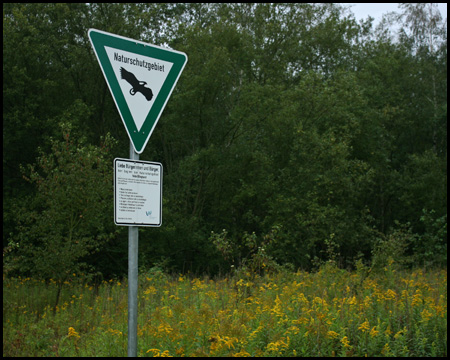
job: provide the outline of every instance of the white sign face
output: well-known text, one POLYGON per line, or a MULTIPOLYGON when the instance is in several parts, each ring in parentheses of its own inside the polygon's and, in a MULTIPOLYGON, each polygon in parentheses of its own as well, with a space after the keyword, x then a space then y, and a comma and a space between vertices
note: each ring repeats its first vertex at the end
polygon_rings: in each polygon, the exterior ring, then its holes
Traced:
POLYGON ((114 161, 114 220, 116 225, 129 226, 152 226, 157 227, 161 226, 162 218, 162 175, 163 169, 161 163, 117 158, 114 161))
POLYGON ((134 121, 138 132, 140 131, 169 73, 172 67, 173 63, 149 57, 139 56, 133 53, 105 46, 105 50, 107 54, 114 72, 134 121), (130 78, 132 83, 137 79, 141 87, 141 92, 137 91, 130 83, 130 78))

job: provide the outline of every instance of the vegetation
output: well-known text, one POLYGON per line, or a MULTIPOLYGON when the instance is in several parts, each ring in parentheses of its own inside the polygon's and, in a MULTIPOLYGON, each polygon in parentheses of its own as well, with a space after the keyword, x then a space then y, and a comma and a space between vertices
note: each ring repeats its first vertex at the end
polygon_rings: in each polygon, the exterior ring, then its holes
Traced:
POLYGON ((358 23, 347 9, 338 4, 109 4, 11 4, 3 5, 3 211, 4 325, 4 355, 82 355, 123 354, 125 297, 124 287, 127 270, 127 228, 113 225, 113 158, 128 157, 130 143, 89 41, 89 27, 186 52, 189 60, 141 158, 164 164, 163 226, 139 229, 139 262, 141 277, 141 306, 153 317, 140 320, 142 355, 169 355, 293 354, 326 355, 446 355, 446 293, 439 288, 447 266, 447 28, 434 3, 401 4, 399 13, 388 14, 376 29, 371 18, 358 23), (179 274, 186 281, 144 274, 158 266, 166 274, 179 274), (196 322, 196 328, 181 327, 181 316, 196 322), (30 340, 38 333, 43 343, 39 346, 30 340), (90 346, 102 338, 108 346, 90 346), (34 299, 14 293, 37 293, 34 299), (264 331, 258 330, 262 323, 273 325, 264 331), (159 336, 165 332, 172 347, 159 336), (313 281, 319 286, 302 289, 313 281), (389 271, 393 259, 398 268, 389 271), (300 304, 299 293, 308 301, 300 304), (56 314, 50 321, 49 308, 56 314))
MULTIPOLYGON (((228 270, 232 259, 223 262, 209 237, 225 228, 231 245, 242 247, 246 235, 255 233, 260 240, 277 228, 277 237, 268 251, 281 264, 290 263, 295 268, 312 269, 315 260, 327 261, 327 242, 333 241, 340 266, 351 266, 359 258, 370 261, 377 244, 407 226, 411 230, 403 251, 418 265, 446 265, 447 173, 447 53, 446 26, 433 4, 403 4, 399 15, 392 14, 375 30, 370 18, 358 24, 350 12, 336 4, 5 4, 3 15, 4 82, 3 131, 3 199, 4 209, 3 246, 10 255, 21 247, 11 245, 27 242, 39 251, 44 229, 58 223, 59 236, 69 236, 66 223, 89 208, 99 230, 83 229, 91 236, 110 240, 97 245, 99 256, 81 259, 107 278, 126 274, 126 264, 112 264, 110 259, 126 257, 126 230, 112 230, 108 199, 88 208, 74 207, 69 214, 66 204, 90 195, 67 183, 66 198, 56 198, 47 206, 37 182, 23 182, 24 169, 45 157, 59 157, 53 144, 61 139, 61 126, 70 128, 70 139, 85 153, 102 146, 105 136, 116 141, 108 159, 99 156, 103 169, 113 157, 128 157, 128 139, 88 40, 86 31, 91 27, 174 48, 188 53, 188 64, 141 158, 164 163, 164 227, 140 230, 140 262, 148 268, 163 260, 171 270, 216 274, 228 270), (43 211, 56 211, 60 215, 50 222, 40 217, 41 225, 31 223, 43 211), (397 22, 399 33, 391 33, 387 22, 397 22), (30 226, 27 231, 19 221, 28 217, 30 226)), ((98 179, 106 170, 90 169, 92 177, 86 178, 82 186, 98 193, 98 179)), ((104 186, 103 200, 111 197, 112 183, 104 186)), ((78 157, 69 155, 72 166, 79 167, 78 157)), ((19 265, 17 275, 32 275, 19 265)), ((49 181, 47 187, 59 186, 49 181)))
MULTIPOLYGON (((412 356, 426 356, 445 357, 447 353, 447 271, 397 271, 392 261, 386 268, 374 273, 360 263, 357 270, 351 273, 328 264, 313 274, 302 271, 260 275, 248 272, 221 279, 201 278, 183 275, 168 277, 156 267, 140 276, 138 332, 138 356, 412 356)), ((4 302, 3 311, 3 355, 11 356, 125 356, 127 349, 127 283, 116 280, 105 281, 96 289, 75 276, 71 276, 63 290, 61 303, 54 316, 47 301, 52 299, 53 281, 48 284, 28 278, 3 279, 4 302)))

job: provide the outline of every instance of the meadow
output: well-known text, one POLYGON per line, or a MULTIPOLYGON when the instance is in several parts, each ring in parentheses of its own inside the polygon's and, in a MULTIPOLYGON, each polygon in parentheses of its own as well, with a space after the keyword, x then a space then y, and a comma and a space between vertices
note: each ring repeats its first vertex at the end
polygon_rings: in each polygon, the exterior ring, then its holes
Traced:
MULTIPOLYGON (((281 272, 261 275, 239 270, 234 275, 215 279, 185 275, 167 275, 156 269, 139 275, 138 354, 144 356, 447 356, 447 270, 398 270, 391 261, 385 268, 375 273, 360 263, 355 272, 339 269, 331 264, 324 265, 316 272, 281 272)), ((64 284, 58 307, 53 309, 57 285, 52 281, 47 282, 26 278, 3 278, 3 356, 127 356, 127 283, 117 280, 105 281, 96 288, 74 273, 72 279, 64 284)))

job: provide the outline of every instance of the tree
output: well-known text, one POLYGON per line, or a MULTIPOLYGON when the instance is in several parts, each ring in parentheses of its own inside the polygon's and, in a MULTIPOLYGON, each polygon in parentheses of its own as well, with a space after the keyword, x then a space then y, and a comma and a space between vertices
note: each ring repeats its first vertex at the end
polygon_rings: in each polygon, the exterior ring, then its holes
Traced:
MULTIPOLYGON (((410 223, 412 231, 426 237, 434 249, 441 248, 442 220, 446 219, 447 85, 446 22, 442 23, 432 4, 403 4, 401 16, 390 16, 401 22, 402 35, 393 41, 388 32, 373 32, 370 19, 359 26, 340 4, 105 4, 15 4, 4 5, 3 111, 4 227, 4 247, 18 220, 34 247, 43 248, 42 235, 46 231, 69 234, 71 226, 45 228, 36 216, 51 208, 31 176, 34 170, 49 184, 48 193, 63 186, 37 167, 28 173, 31 183, 20 182, 20 164, 33 163, 37 155, 52 154, 61 121, 71 125, 70 140, 87 137, 79 148, 95 150, 103 143, 101 137, 110 132, 119 144, 113 156, 127 156, 129 141, 87 37, 88 28, 92 27, 186 52, 190 59, 142 156, 164 164, 163 227, 156 229, 142 229, 140 245, 141 264, 148 267, 166 257, 172 269, 214 272, 220 264, 209 234, 227 229, 227 239, 240 247, 249 233, 260 239, 278 229, 268 249, 278 260, 309 268, 314 256, 352 262, 359 250, 368 257, 378 230, 388 237, 398 224, 410 223), (33 218, 27 220, 10 210, 14 204, 29 204, 33 198, 33 218), (419 220, 422 214, 431 214, 425 222, 419 220)), ((116 236, 104 252, 109 261, 123 253, 125 243, 116 236)), ((80 256, 78 262, 90 263, 109 275, 110 264, 101 263, 103 257, 80 256)), ((91 207, 103 215, 112 204, 103 201, 91 207)), ((98 232, 91 224, 86 229, 95 239, 98 232)), ((66 165, 55 161, 52 175, 66 165)), ((55 153, 45 159, 57 158, 55 153)))
POLYGON ((108 134, 104 139, 101 147, 83 144, 83 140, 78 141, 72 137, 70 124, 62 124, 63 141, 52 140, 52 152, 48 154, 42 153, 35 164, 23 170, 25 179, 36 186, 36 191, 30 199, 16 206, 15 211, 18 221, 18 225, 11 239, 6 268, 12 271, 28 274, 48 280, 53 279, 58 285, 55 307, 58 303, 60 290, 64 282, 74 273, 87 275, 92 269, 83 260, 87 255, 97 252, 117 234, 112 222, 113 216, 112 212, 113 196, 111 148, 115 142, 108 134))
POLYGON ((364 123, 358 143, 358 149, 361 155, 375 170, 375 184, 369 205, 377 221, 378 229, 385 233, 389 232, 397 220, 403 223, 410 222, 415 231, 421 233, 423 226, 419 220, 423 209, 429 211, 434 209, 440 217, 446 213, 446 186, 447 114, 446 28, 432 4, 420 4, 402 4, 403 14, 390 14, 400 26, 398 41, 394 41, 384 37, 364 44, 361 67, 357 73, 362 88, 367 97, 367 110, 370 121, 364 123))
MULTIPOLYGON (((292 124, 289 145, 282 148, 289 154, 289 161, 279 168, 274 180, 277 190, 266 204, 269 210, 265 221, 272 226, 281 225, 279 242, 273 241, 278 258, 290 262, 296 266, 309 267, 311 258, 327 259, 327 241, 333 241, 340 253, 341 264, 351 263, 357 255, 368 255, 372 235, 370 219, 366 203, 367 199, 366 193, 372 185, 373 172, 369 165, 357 157, 353 149, 354 144, 359 135, 364 114, 365 101, 353 75, 339 72, 331 79, 326 79, 321 75, 311 72, 291 92, 284 105, 292 104, 289 112, 281 115, 285 118, 288 113, 292 124)), ((270 139, 276 144, 280 146, 280 139, 270 139)), ((286 143, 288 138, 284 137, 286 143)))

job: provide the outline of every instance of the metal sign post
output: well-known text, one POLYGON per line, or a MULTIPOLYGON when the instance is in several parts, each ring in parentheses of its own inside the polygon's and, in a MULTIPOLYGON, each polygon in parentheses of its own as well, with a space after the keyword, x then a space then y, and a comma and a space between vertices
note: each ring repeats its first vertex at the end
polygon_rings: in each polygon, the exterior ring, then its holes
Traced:
MULTIPOLYGON (((138 230, 138 226, 129 226, 128 241, 128 357, 137 357, 137 331, 138 309, 138 230)), ((133 145, 130 140, 130 160, 139 160, 139 155, 135 151, 133 145)))
POLYGON ((128 357, 137 357, 138 281, 138 226, 161 226, 162 204, 162 164, 158 163, 139 161, 139 154, 143 152, 148 141, 187 62, 187 55, 181 52, 165 48, 95 29, 89 29, 88 36, 118 110, 130 139, 130 159, 140 163, 127 166, 125 159, 114 159, 114 220, 116 225, 129 226, 128 263, 128 357))

